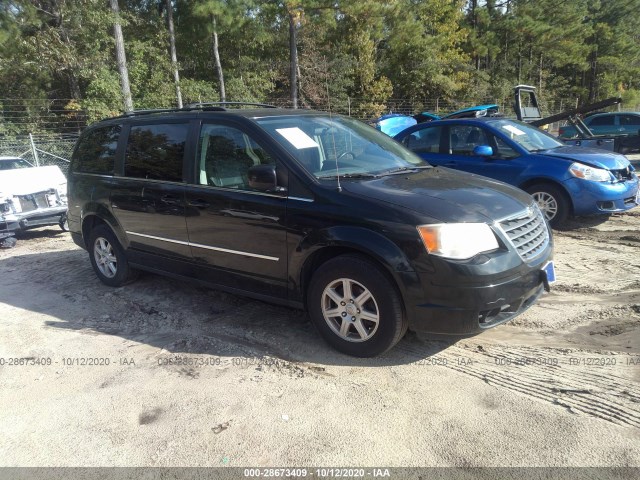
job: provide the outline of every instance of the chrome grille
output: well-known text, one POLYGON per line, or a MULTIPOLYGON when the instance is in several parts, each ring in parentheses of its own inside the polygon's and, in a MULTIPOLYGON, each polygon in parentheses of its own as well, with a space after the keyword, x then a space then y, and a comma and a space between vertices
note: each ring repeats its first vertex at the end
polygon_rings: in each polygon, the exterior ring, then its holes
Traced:
POLYGON ((19 201, 23 212, 27 212, 35 210, 41 208, 48 208, 49 204, 47 198, 47 192, 40 192, 32 194, 18 196, 19 201))
POLYGON ((549 233, 548 228, 542 213, 535 203, 525 211, 519 214, 504 220, 500 222, 500 226, 515 248, 520 256, 525 261, 529 261, 533 259, 543 252, 549 243, 549 233))

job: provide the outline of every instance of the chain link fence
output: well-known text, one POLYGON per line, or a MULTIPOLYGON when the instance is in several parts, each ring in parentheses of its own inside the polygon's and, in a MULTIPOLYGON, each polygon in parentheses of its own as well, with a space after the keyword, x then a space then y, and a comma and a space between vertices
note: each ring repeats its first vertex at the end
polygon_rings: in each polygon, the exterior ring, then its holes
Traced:
MULTIPOLYGON (((72 151, 82 129, 87 126, 89 117, 86 112, 69 106, 78 105, 69 99, 41 100, 0 99, 0 156, 15 156, 20 157, 35 165, 58 165, 66 176, 72 151)), ((490 104, 497 104, 500 111, 507 117, 514 117, 513 99, 479 98, 469 101, 433 98, 423 99, 407 99, 391 98, 375 108, 380 114, 395 113, 410 115, 426 112, 442 115, 473 105, 490 104)), ((376 118, 371 112, 373 102, 367 98, 343 97, 314 99, 300 99, 299 108, 311 108, 350 116, 369 123, 376 118)), ((549 102, 541 101, 542 116, 552 115, 577 106, 577 99, 558 99, 549 102)), ((291 107, 290 98, 273 98, 265 102, 281 107, 291 107)), ((556 133, 561 123, 557 123, 547 127, 551 133, 556 133)), ((172 108, 172 105, 162 105, 158 108, 172 108)))
POLYGON ((57 165, 66 176, 68 171, 71 156, 78 134, 44 134, 16 136, 11 138, 0 138, 0 156, 8 156, 19 157, 36 166, 57 165))

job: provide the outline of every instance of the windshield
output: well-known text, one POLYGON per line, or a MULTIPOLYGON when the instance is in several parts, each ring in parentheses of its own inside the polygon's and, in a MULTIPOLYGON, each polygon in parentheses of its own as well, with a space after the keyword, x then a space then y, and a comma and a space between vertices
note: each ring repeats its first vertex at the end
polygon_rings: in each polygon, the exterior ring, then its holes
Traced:
POLYGON ((339 173, 341 178, 375 175, 412 168, 427 167, 427 163, 389 137, 364 123, 338 115, 334 116, 321 114, 313 115, 268 117, 256 119, 257 123, 289 151, 303 167, 318 179, 335 177, 339 173))
POLYGON ((18 158, 14 159, 8 159, 0 160, 0 170, 7 170, 23 168, 29 168, 33 166, 25 160, 18 158))
POLYGON ((511 120, 496 120, 489 123, 493 126, 498 129, 523 148, 530 152, 556 148, 564 145, 552 136, 541 130, 524 123, 511 120))

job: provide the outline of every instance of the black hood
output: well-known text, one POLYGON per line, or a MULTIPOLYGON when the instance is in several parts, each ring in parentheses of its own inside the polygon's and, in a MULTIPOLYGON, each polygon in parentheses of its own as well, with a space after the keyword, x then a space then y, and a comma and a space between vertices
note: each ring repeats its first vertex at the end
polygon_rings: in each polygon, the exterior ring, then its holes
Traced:
POLYGON ((432 169, 385 176, 377 179, 342 182, 342 188, 346 191, 360 196, 373 198, 419 212, 444 223, 459 222, 479 222, 490 223, 521 212, 533 202, 532 198, 525 192, 509 185, 477 175, 437 167, 432 169))

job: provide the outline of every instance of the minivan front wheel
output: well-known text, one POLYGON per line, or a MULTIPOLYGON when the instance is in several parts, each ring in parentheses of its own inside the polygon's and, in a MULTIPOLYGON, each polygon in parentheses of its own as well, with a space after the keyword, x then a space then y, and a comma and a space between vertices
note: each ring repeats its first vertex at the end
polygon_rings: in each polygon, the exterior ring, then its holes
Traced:
POLYGON ((109 286, 118 287, 130 282, 135 279, 137 272, 130 268, 123 249, 112 231, 105 225, 99 225, 91 231, 89 242, 89 255, 92 266, 98 278, 104 283, 109 286))
POLYGON ((407 330, 407 323, 400 298, 395 287, 377 266, 365 258, 354 255, 341 255, 323 264, 313 275, 308 292, 308 306, 310 317, 324 339, 336 349, 349 355, 360 357, 370 357, 378 355, 390 349, 400 340, 407 330))

